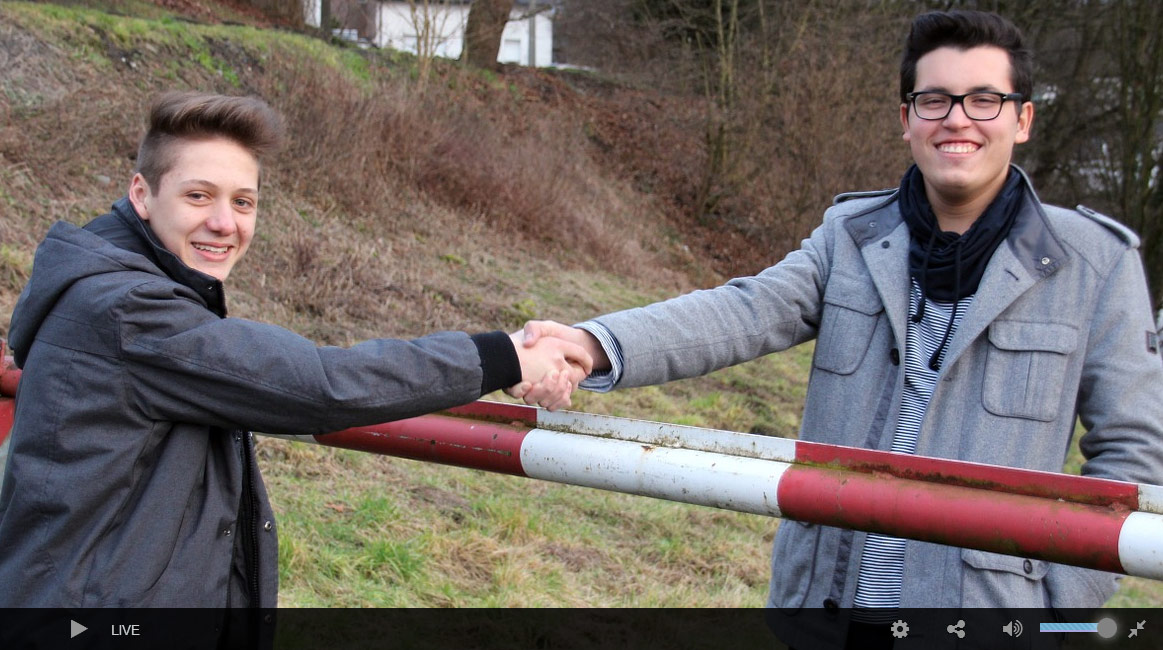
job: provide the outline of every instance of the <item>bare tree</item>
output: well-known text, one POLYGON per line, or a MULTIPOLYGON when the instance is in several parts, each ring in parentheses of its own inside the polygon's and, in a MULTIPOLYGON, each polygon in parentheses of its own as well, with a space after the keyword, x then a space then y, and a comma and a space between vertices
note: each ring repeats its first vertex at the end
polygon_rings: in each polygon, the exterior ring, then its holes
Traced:
POLYGON ((704 164, 688 204, 702 224, 724 226, 745 234, 756 250, 776 255, 791 249, 810 229, 834 194, 847 189, 875 189, 896 183, 907 159, 896 122, 895 59, 883 54, 896 48, 904 24, 888 2, 855 4, 848 0, 819 0, 809 3, 791 3, 774 0, 634 0, 630 12, 653 36, 643 40, 656 44, 652 55, 665 61, 665 66, 649 68, 659 76, 656 81, 679 92, 696 92, 705 99, 704 164))
POLYGON ((418 65, 418 80, 421 86, 425 85, 431 72, 432 62, 448 39, 450 35, 448 27, 453 18, 449 0, 408 0, 409 20, 416 37, 415 45, 418 65))
POLYGON ((332 0, 319 0, 320 6, 319 27, 322 32, 325 39, 330 37, 332 28, 332 0))
POLYGON ((475 0, 470 7, 465 32, 464 45, 461 60, 469 65, 493 70, 498 67, 497 60, 504 28, 509 19, 515 0, 475 0))

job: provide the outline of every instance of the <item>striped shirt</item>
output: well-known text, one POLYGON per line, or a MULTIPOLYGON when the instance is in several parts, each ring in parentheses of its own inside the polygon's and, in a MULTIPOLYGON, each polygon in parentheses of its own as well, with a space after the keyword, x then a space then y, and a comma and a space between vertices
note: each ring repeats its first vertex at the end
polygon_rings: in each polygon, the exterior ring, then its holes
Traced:
MULTIPOLYGON (((927 300, 921 323, 915 323, 908 317, 904 355, 904 387, 899 419, 890 451, 911 454, 915 453, 924 416, 940 373, 929 368, 929 360, 944 338, 952 316, 951 339, 973 299, 972 295, 956 303, 927 300)), ((854 605, 858 609, 897 608, 900 604, 906 540, 882 534, 870 533, 866 539, 859 573, 854 605)), ((853 619, 870 622, 890 622, 896 614, 891 610, 884 612, 854 612, 853 619)), ((910 295, 910 315, 917 313, 922 292, 914 279, 910 295)), ((939 356, 939 367, 943 365, 947 344, 939 356)))
POLYGON ((574 326, 589 332, 596 337, 608 358, 611 364, 611 369, 606 371, 595 371, 579 384, 579 388, 595 392, 610 392, 621 378, 623 363, 623 356, 620 344, 610 331, 603 325, 593 320, 580 323, 574 326))

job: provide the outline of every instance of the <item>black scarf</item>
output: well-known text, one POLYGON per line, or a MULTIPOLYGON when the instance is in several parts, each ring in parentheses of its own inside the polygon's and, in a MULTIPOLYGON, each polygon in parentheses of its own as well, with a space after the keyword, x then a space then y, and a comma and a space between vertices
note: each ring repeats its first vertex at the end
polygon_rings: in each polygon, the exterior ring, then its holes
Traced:
MULTIPOLYGON (((954 317, 957 302, 975 293, 989 261, 998 247, 1007 237, 1016 219, 1024 192, 1020 174, 1011 168, 1001 191, 969 229, 963 234, 941 231, 925 192, 923 177, 915 163, 902 178, 900 189, 900 210, 910 232, 909 267, 910 276, 916 280, 923 294, 917 312, 912 316, 914 323, 923 319, 925 299, 954 303, 954 317)), ((948 341, 953 323, 952 315, 944 338, 929 364, 932 369, 938 370, 938 359, 948 341)))

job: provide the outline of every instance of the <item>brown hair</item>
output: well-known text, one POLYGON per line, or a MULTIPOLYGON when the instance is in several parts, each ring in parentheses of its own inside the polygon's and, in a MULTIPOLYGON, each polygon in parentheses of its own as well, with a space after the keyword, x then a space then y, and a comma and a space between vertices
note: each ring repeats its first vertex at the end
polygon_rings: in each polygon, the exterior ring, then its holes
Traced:
POLYGON ((160 178, 175 165, 174 143, 180 140, 203 140, 218 137, 229 139, 247 150, 261 162, 262 157, 280 148, 284 134, 284 125, 281 116, 264 101, 253 97, 237 97, 190 92, 168 92, 158 97, 150 111, 148 131, 139 146, 135 171, 142 174, 155 196, 160 186, 160 178))

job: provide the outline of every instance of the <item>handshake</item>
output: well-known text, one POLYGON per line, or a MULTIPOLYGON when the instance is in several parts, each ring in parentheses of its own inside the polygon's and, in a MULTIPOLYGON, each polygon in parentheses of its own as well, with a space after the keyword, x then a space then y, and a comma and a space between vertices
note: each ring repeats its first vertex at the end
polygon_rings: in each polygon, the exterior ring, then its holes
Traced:
POLYGON ((570 395, 593 370, 609 370, 609 360, 597 339, 587 331, 551 321, 529 321, 521 331, 510 334, 521 365, 522 381, 504 392, 530 405, 534 404, 552 410, 571 406, 570 395))

